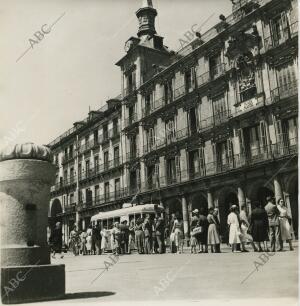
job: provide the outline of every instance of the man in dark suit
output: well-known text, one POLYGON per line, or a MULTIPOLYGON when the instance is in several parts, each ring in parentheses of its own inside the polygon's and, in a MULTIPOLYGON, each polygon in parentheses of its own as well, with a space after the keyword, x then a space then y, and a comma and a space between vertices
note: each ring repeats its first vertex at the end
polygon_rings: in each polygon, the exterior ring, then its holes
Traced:
POLYGON ((282 251, 283 247, 283 244, 281 238, 279 220, 279 212, 276 205, 275 204, 275 199, 269 196, 265 199, 267 200, 267 204, 265 207, 265 211, 267 212, 269 224, 269 237, 271 244, 271 251, 275 253, 275 248, 276 242, 279 246, 279 249, 276 251, 282 251))

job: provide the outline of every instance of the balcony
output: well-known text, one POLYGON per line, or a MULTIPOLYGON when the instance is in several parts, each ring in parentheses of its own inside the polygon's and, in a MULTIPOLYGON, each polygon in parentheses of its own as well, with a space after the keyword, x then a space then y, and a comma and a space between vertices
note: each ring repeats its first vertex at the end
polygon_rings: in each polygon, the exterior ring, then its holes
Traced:
POLYGON ((225 63, 221 63, 223 64, 220 64, 216 66, 210 67, 210 79, 211 81, 216 79, 225 74, 226 70, 225 67, 225 63))
POLYGON ((87 152, 92 149, 95 145, 95 143, 94 139, 92 139, 90 140, 83 145, 80 146, 78 152, 80 153, 78 154, 83 154, 87 152))
POLYGON ((124 98, 134 93, 135 93, 136 89, 136 84, 133 84, 133 85, 123 89, 123 98, 124 98))
POLYGON ((137 159, 139 156, 139 150, 137 149, 134 151, 133 151, 126 153, 126 160, 127 162, 137 159))
POLYGON ((69 205, 65 206, 64 210, 66 214, 73 213, 77 212, 76 211, 76 203, 72 203, 69 205))
POLYGON ((124 120, 124 127, 127 127, 137 122, 138 121, 137 118, 137 114, 135 113, 133 114, 127 118, 125 119, 124 120))
POLYGON ((74 160, 75 156, 72 154, 67 154, 63 156, 62 159, 62 165, 63 165, 74 160))
POLYGON ((184 85, 180 87, 174 89, 173 96, 174 98, 173 99, 174 101, 180 98, 186 94, 186 86, 184 85))
POLYGON ((295 138, 291 139, 286 139, 286 141, 264 146, 244 150, 243 152, 230 156, 223 157, 219 156, 217 161, 203 163, 198 169, 193 169, 177 171, 171 175, 158 177, 155 181, 151 180, 144 182, 142 182, 140 190, 131 193, 152 191, 161 188, 166 188, 168 186, 186 182, 190 180, 199 179, 218 174, 226 173, 232 170, 250 166, 280 158, 289 157, 298 154, 298 140, 295 138))
POLYGON ((167 104, 165 101, 166 99, 163 97, 164 98, 160 98, 154 101, 153 102, 150 107, 146 107, 142 109, 142 116, 144 117, 148 116, 164 106, 169 103, 171 102, 169 100, 167 104))
POLYGON ((116 126, 114 127, 108 131, 108 136, 110 139, 114 139, 119 137, 120 135, 120 130, 119 126, 116 126))
POLYGON ((298 84, 296 80, 294 82, 288 83, 276 88, 272 90, 271 91, 271 99, 267 104, 275 103, 283 99, 294 96, 298 96, 298 84))
POLYGON ((266 52, 270 50, 279 46, 287 41, 292 38, 298 35, 298 22, 295 22, 288 27, 281 29, 275 36, 274 34, 266 38, 265 38, 264 42, 265 50, 266 52))
POLYGON ((107 131, 103 132, 103 134, 99 135, 98 140, 99 144, 103 145, 104 144, 108 142, 109 142, 109 133, 110 132, 107 131))
POLYGON ((209 82, 210 80, 210 72, 208 72, 210 71, 206 72, 198 76, 197 75, 196 81, 197 83, 197 87, 201 87, 203 85, 209 82))
POLYGON ((207 118, 203 119, 200 120, 199 129, 201 131, 212 128, 213 126, 217 126, 223 123, 229 121, 227 120, 231 117, 231 113, 230 110, 226 110, 221 112, 215 113, 215 115, 207 118))

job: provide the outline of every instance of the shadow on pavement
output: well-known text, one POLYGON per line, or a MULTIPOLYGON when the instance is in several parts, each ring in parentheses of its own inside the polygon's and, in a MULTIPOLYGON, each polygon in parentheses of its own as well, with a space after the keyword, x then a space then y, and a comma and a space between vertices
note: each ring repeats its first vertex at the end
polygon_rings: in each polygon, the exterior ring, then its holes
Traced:
POLYGON ((62 299, 62 300, 71 299, 78 299, 95 298, 108 296, 115 295, 115 292, 110 292, 104 291, 102 292, 85 292, 69 293, 65 294, 65 295, 62 299))

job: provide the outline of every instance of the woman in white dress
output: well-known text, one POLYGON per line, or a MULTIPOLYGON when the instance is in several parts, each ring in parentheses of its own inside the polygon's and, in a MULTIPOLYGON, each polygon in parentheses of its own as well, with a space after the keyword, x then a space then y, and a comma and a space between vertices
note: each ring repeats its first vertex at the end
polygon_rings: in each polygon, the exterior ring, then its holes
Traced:
POLYGON ((293 250, 292 241, 291 227, 289 221, 291 219, 290 215, 289 215, 283 199, 280 198, 277 203, 278 204, 277 207, 280 213, 279 217, 279 221, 281 234, 281 238, 283 242, 286 241, 290 244, 289 245, 291 251, 293 250))
POLYGON ((179 216, 179 215, 175 217, 175 220, 173 225, 172 232, 173 233, 175 234, 175 242, 177 249, 177 254, 179 254, 183 252, 183 222, 181 216, 179 216))
POLYGON ((239 252, 241 251, 237 251, 237 244, 240 244, 241 242, 240 238, 241 232, 239 221, 237 214, 238 212, 237 207, 236 205, 232 205, 230 209, 231 212, 230 213, 228 216, 227 223, 229 226, 229 243, 232 247, 232 252, 239 252))
POLYGON ((100 233, 101 235, 101 254, 105 254, 105 251, 108 245, 108 234, 105 228, 102 228, 100 233))

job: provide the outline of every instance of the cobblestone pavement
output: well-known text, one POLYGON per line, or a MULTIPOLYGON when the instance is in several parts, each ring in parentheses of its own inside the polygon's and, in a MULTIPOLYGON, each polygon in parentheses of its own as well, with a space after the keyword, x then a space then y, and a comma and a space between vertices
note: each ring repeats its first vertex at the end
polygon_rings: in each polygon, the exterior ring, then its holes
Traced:
POLYGON ((295 304, 298 293, 298 247, 296 246, 294 251, 288 251, 268 254, 262 253, 231 253, 228 247, 224 245, 222 254, 189 254, 187 248, 183 254, 141 255, 136 254, 119 256, 119 258, 109 258, 109 254, 98 256, 74 256, 69 253, 62 259, 53 259, 52 263, 64 263, 66 267, 66 299, 59 302, 64 304, 72 301, 80 303, 93 302, 128 301, 143 301, 192 300, 208 300, 204 305, 208 305, 214 301, 226 301, 242 299, 249 302, 254 298, 267 299, 262 305, 267 305, 273 299, 277 299, 277 302, 282 301, 281 305, 295 304))

